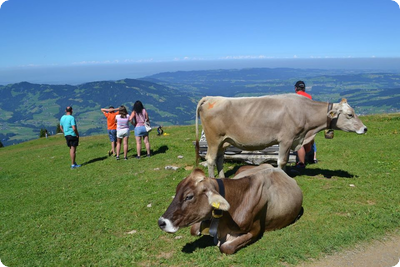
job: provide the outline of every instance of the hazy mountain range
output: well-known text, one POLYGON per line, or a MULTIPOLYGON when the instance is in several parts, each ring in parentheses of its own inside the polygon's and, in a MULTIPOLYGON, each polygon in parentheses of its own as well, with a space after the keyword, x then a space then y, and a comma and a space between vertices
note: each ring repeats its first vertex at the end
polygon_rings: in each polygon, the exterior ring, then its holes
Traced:
POLYGON ((40 128, 46 128, 50 133, 54 133, 59 119, 64 113, 65 107, 69 105, 73 106, 81 135, 101 134, 106 132, 106 121, 99 109, 103 107, 125 105, 130 112, 133 104, 137 100, 141 100, 148 111, 153 125, 186 125, 194 123, 196 103, 202 96, 209 95, 236 96, 256 96, 269 94, 294 93, 294 83, 300 79, 306 81, 307 89, 315 100, 337 102, 344 96, 359 114, 391 113, 400 111, 400 73, 375 73, 347 70, 296 69, 284 68, 251 68, 244 69, 165 72, 138 79, 126 79, 115 81, 103 81, 86 83, 78 85, 61 85, 35 84, 24 82, 0 86, 0 140, 4 145, 8 145, 39 137, 40 128))

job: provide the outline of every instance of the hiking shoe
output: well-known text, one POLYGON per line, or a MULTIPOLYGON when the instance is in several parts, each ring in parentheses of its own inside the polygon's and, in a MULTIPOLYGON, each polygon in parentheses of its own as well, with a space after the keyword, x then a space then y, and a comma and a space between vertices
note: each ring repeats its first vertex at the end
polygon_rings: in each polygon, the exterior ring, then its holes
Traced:
POLYGON ((305 169, 305 164, 301 162, 299 162, 296 164, 296 168, 301 169, 305 169))
POLYGON ((73 169, 81 167, 81 165, 79 165, 75 163, 76 164, 71 165, 71 169, 73 169))
POLYGON ((313 161, 314 164, 318 163, 318 161, 319 160, 315 159, 313 161))
POLYGON ((149 154, 147 154, 147 157, 151 157, 151 155, 149 154))
POLYGON ((124 157, 124 160, 128 160, 128 158, 126 157, 124 157))
POLYGON ((121 158, 118 156, 116 156, 116 160, 119 160, 121 158))
POLYGON ((140 156, 136 156, 136 159, 140 159, 140 156))

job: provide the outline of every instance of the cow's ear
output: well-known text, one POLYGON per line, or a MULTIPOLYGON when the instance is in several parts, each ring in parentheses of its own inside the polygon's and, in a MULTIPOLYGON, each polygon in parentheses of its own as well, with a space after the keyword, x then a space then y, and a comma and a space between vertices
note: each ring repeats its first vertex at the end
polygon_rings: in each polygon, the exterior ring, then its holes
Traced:
POLYGON ((333 110, 332 110, 328 112, 327 116, 328 118, 333 119, 338 117, 338 112, 333 110))
POLYGON ((342 98, 341 102, 339 103, 347 103, 347 99, 346 98, 342 98))
POLYGON ((209 204, 214 208, 226 211, 229 210, 230 206, 230 205, 225 198, 224 198, 219 194, 210 191, 207 193, 209 204))

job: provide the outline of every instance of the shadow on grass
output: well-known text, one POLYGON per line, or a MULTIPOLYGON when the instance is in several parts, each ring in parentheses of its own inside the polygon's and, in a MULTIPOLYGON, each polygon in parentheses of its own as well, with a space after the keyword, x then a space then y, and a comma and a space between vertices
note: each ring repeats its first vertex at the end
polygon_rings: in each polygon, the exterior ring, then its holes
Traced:
MULTIPOLYGON (((304 175, 314 177, 312 176, 317 176, 321 175, 325 178, 327 179, 331 179, 333 177, 347 178, 351 179, 358 178, 358 176, 352 174, 346 171, 342 170, 330 170, 317 168, 313 169, 298 169, 294 167, 289 167, 288 165, 287 169, 287 173, 290 177, 295 178, 293 177, 304 175)), ((226 172, 225 175, 226 177, 230 177, 232 178, 239 168, 247 165, 238 165, 233 168, 233 169, 226 172)))
MULTIPOLYGON (((113 155, 109 155, 111 156, 106 156, 95 158, 81 164, 82 166, 86 165, 100 161, 102 161, 108 158, 115 158, 115 156, 113 155)), ((128 158, 130 157, 129 154, 133 148, 128 148, 127 154, 128 152, 128 158)), ((120 156, 124 157, 123 156, 123 147, 121 147, 122 153, 120 151, 120 156)))
POLYGON ((97 162, 98 161, 102 161, 108 158, 108 156, 104 156, 104 157, 95 158, 81 164, 82 166, 97 162))
POLYGON ((214 246, 215 246, 214 244, 213 237, 209 236, 203 236, 193 242, 189 243, 188 243, 182 248, 182 252, 187 253, 192 253, 197 249, 203 249, 207 247, 214 246))
POLYGON ((325 178, 330 179, 334 176, 336 177, 347 178, 357 178, 358 176, 352 174, 346 171, 340 170, 329 170, 317 168, 315 169, 297 169, 294 167, 290 168, 288 168, 288 172, 287 172, 289 176, 294 177, 301 175, 312 176, 317 176, 321 175, 325 178))
POLYGON ((162 146, 156 150, 151 153, 154 155, 161 154, 165 154, 168 149, 169 149, 168 146, 164 145, 162 146))

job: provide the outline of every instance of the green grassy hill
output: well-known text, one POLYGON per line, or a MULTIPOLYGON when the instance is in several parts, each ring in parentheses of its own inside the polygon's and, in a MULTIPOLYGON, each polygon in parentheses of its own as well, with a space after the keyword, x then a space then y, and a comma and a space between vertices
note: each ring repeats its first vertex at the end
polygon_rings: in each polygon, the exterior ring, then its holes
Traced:
MULTIPOLYGON (((195 126, 165 127, 166 136, 157 137, 153 130, 150 137, 153 154, 150 158, 135 159, 136 151, 133 137, 130 142, 129 161, 117 160, 107 156, 109 141, 106 135, 83 137, 77 151, 77 162, 84 165, 72 171, 69 167, 69 154, 64 138, 60 135, 43 138, 0 149, 0 210, 1 218, 0 259, 7 266, 203 266, 288 266, 352 247, 360 241, 378 239, 387 234, 400 233, 400 185, 398 177, 400 162, 400 114, 361 117, 369 132, 363 136, 336 131, 334 140, 325 140, 321 132, 316 139, 319 163, 308 167, 303 174, 295 177, 303 192, 305 213, 299 221, 285 229, 265 233, 260 240, 231 256, 223 256, 208 237, 190 237, 189 228, 180 230, 175 234, 164 233, 158 228, 157 221, 171 202, 176 186, 180 180, 189 174, 195 161, 193 143, 195 132, 195 126), (165 170, 168 165, 180 167, 177 171, 165 170)), ((224 164, 226 174, 232 176, 240 164, 232 162, 224 164)))
POLYGON ((136 100, 140 100, 148 111, 152 124, 166 126, 171 125, 194 124, 194 108, 196 102, 190 92, 184 93, 180 91, 150 82, 132 79, 125 79, 117 81, 104 81, 87 83, 75 86, 65 85, 32 84, 25 82, 4 86, 0 86, 0 111, 2 115, 0 119, 0 139, 6 146, 39 137, 40 128, 46 128, 50 134, 55 133, 57 125, 67 106, 73 106, 79 129, 81 136, 99 134, 106 132, 106 119, 99 109, 108 108, 111 104, 115 107, 125 105, 130 113, 136 100))

